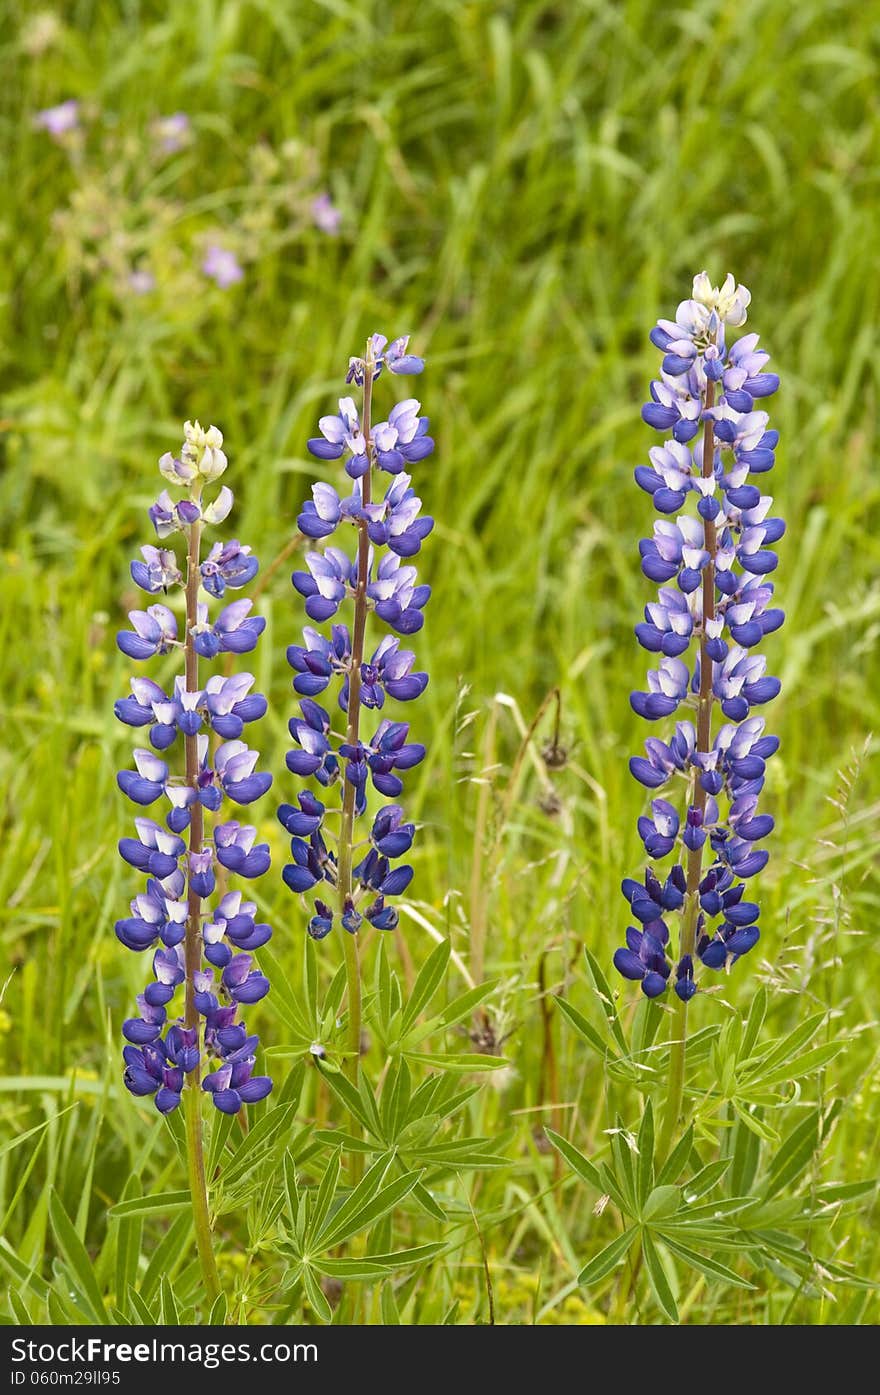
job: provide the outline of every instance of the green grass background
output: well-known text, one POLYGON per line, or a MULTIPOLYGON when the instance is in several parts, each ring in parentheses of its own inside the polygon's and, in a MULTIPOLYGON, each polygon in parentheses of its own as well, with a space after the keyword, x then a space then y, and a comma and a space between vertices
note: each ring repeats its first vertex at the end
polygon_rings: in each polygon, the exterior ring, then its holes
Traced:
MULTIPOLYGON (((760 331, 784 383, 770 410, 782 437, 771 489, 788 524, 777 588, 789 622, 766 648, 784 691, 767 716, 782 738, 765 799, 777 820, 758 951, 693 1012, 716 1022, 766 980, 779 1028, 819 1002, 849 1043, 821 1086, 846 1104, 820 1167, 824 1179, 859 1180, 876 1168, 878 959, 876 853, 880 766, 868 740, 880 723, 877 390, 880 6, 816 0, 534 3, 171 0, 166 4, 72 0, 47 21, 32 6, 5 0, 0 48, 0 257, 3 599, 0 638, 3 954, 10 967, 0 1014, 0 1106, 9 1138, 59 1110, 75 1071, 77 1109, 0 1164, 0 1216, 6 1238, 26 1264, 51 1273, 46 1186, 56 1185, 89 1248, 99 1245, 128 1170, 141 1168, 144 1186, 181 1184, 171 1152, 118 1083, 118 1029, 144 973, 111 932, 136 885, 114 848, 131 815, 114 781, 132 743, 111 715, 130 668, 112 639, 133 597, 127 559, 150 537, 143 510, 157 491, 156 457, 177 444, 187 415, 223 428, 238 502, 234 531, 268 563, 284 548, 314 472, 303 443, 340 390, 345 361, 370 331, 410 332, 430 363, 417 388, 438 443, 416 478, 437 526, 422 560, 435 594, 416 647, 433 679, 412 720, 431 747, 410 801, 425 827, 416 849, 415 907, 468 958, 468 919, 486 914, 486 965, 502 982, 493 1004, 511 1071, 481 1092, 470 1123, 477 1133, 516 1123, 509 1168, 481 1185, 518 1215, 486 1236, 498 1321, 602 1321, 602 1306, 575 1292, 576 1269, 614 1233, 574 1190, 544 1192, 553 1166, 532 1141, 552 1099, 569 1136, 595 1152, 607 1126, 601 1071, 557 1020, 552 1025, 559 1078, 541 1083, 548 987, 590 1010, 579 945, 608 960, 625 924, 617 883, 639 866, 640 795, 625 766, 646 733, 626 701, 647 666, 631 632, 649 593, 635 550, 653 515, 631 474, 656 439, 638 416, 657 358, 646 334, 687 292, 694 271, 734 272, 754 293, 749 327, 760 331), (521 731, 558 684, 569 765, 548 774, 518 755, 521 731), (73 95, 86 104, 87 141, 71 155, 31 125, 34 111, 73 95), (198 274, 200 237, 236 247, 246 279, 223 293, 198 274), (180 108, 194 120, 195 144, 167 161, 150 154, 149 121, 180 108), (307 200, 327 188, 344 215, 337 239, 309 226, 307 200), (151 296, 125 293, 125 260, 147 259, 159 281, 151 296)), ((287 798, 283 753, 292 700, 283 653, 302 621, 282 566, 260 600, 269 624, 254 669, 272 704, 257 741, 287 798)), ((691 1321, 876 1321, 876 1306, 794 1297, 769 1276, 759 1289, 706 1309, 696 1292, 691 1321)), ((431 1278, 464 1321, 487 1319, 487 1296, 477 1238, 431 1278)), ((305 919, 278 879, 279 859, 264 888, 278 952, 297 984, 305 919)), ((836 1254, 879 1278, 875 1219, 869 1205, 835 1231, 836 1254)), ((255 1014, 267 1043, 284 1037, 270 998, 255 1014)), ((431 941, 407 919, 407 950, 418 965, 431 941)))

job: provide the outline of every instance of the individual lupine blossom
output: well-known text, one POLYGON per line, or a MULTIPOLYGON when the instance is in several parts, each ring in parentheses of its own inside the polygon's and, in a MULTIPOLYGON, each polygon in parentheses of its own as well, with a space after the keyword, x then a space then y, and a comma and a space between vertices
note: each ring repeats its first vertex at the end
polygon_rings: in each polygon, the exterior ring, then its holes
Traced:
POLYGON ((630 695, 635 713, 652 723, 680 714, 670 737, 647 739, 644 754, 629 761, 632 775, 655 796, 637 825, 648 859, 672 863, 670 871, 647 870, 642 880, 625 879, 622 889, 633 919, 613 963, 625 978, 639 982, 647 997, 659 997, 670 984, 684 1003, 697 991, 696 973, 729 969, 759 941, 759 905, 747 895, 747 883, 767 865, 768 853, 759 845, 773 830, 773 818, 757 808, 768 761, 779 748, 778 738, 768 733, 761 710, 781 689, 757 646, 784 623, 769 577, 778 563, 773 547, 786 530, 782 520, 771 515, 772 499, 756 484, 773 467, 778 437, 760 403, 779 387, 757 334, 747 333, 728 346, 726 330, 744 325, 751 294, 730 276, 716 289, 704 272, 694 279, 692 298, 679 305, 674 321, 660 320, 650 338, 663 355, 660 377, 652 383, 642 419, 670 438, 649 451, 649 463, 635 469, 636 483, 651 496, 660 517, 639 547, 643 573, 659 588, 634 631, 641 646, 657 657, 644 689, 630 695), (673 952, 667 920, 672 913, 682 916, 677 951, 673 952), (712 734, 712 716, 716 708, 722 720, 712 734), (680 712, 695 707, 694 721, 680 712))
POLYGON ((40 111, 33 117, 33 123, 36 128, 46 131, 55 141, 62 143, 80 130, 80 103, 75 99, 68 99, 59 104, 40 111))
POLYGON ((158 118, 151 124, 151 133, 159 150, 166 155, 178 153, 189 145, 192 139, 192 130, 190 118, 185 112, 178 111, 170 115, 158 118))
POLYGON ((179 1107, 186 1078, 194 1072, 218 1109, 229 1114, 268 1095, 272 1081, 253 1074, 258 1041, 237 1018, 241 1007, 259 1001, 270 989, 252 956, 272 935, 240 890, 226 890, 227 875, 252 880, 268 871, 269 845, 259 841, 257 828, 224 811, 224 800, 247 808, 268 791, 273 777, 257 770, 258 753, 248 745, 250 728, 268 708, 250 673, 199 675, 199 660, 253 650, 266 622, 251 614, 251 601, 227 598, 254 578, 259 566, 248 547, 235 540, 218 540, 200 557, 201 529, 224 522, 233 504, 232 493, 224 484, 210 502, 205 497, 228 466, 219 430, 187 422, 180 456, 164 455, 158 465, 164 480, 186 495, 176 503, 167 489, 148 513, 161 543, 145 545, 131 565, 131 579, 149 598, 164 597, 129 613, 130 627, 116 636, 119 649, 135 661, 179 653, 183 670, 168 688, 145 674, 131 677, 129 692, 114 704, 117 718, 141 736, 130 767, 117 776, 120 789, 145 812, 134 819, 134 835, 121 838, 118 851, 128 865, 146 875, 146 887, 131 900, 130 914, 115 923, 117 939, 133 952, 151 951, 153 979, 137 999, 138 1014, 124 1022, 124 1082, 133 1095, 151 1096, 162 1114, 179 1107), (187 545, 181 556, 167 543, 180 535, 187 545), (219 597, 222 606, 212 619, 209 606, 219 597), (176 608, 173 597, 183 595, 186 604, 176 608), (191 569, 196 585, 186 588, 191 569))
POLYGON ((425 746, 409 740, 410 723, 383 715, 388 703, 410 703, 423 693, 429 678, 398 636, 414 636, 422 627, 431 587, 419 582, 412 560, 433 528, 407 472, 433 452, 434 444, 419 402, 411 397, 391 406, 385 421, 372 420, 372 388, 383 369, 401 376, 421 373, 424 360, 408 353, 408 339, 372 335, 363 358, 351 358, 346 381, 364 388, 362 406, 351 397, 340 398, 338 413, 320 418, 318 435, 308 442, 309 451, 320 460, 341 460, 353 486, 347 495, 325 481, 315 484, 297 519, 302 534, 322 546, 305 553, 305 566, 291 578, 312 622, 286 651, 301 704, 288 726, 296 747, 287 754, 288 770, 309 784, 292 804, 281 804, 277 815, 290 839, 291 858, 282 876, 293 893, 317 893, 307 930, 316 941, 325 938, 337 922, 347 933, 356 934, 365 920, 378 929, 395 929, 399 915, 391 900, 405 891, 414 873, 408 864, 391 865, 409 852, 416 830, 397 801, 404 789, 402 774, 424 760, 425 746), (382 719, 365 730, 365 709, 383 710, 382 719), (325 630, 316 627, 334 619, 341 610, 345 616, 325 630), (343 717, 330 716, 333 705, 343 717))
POLYGON ((337 236, 340 229, 342 216, 340 210, 334 205, 330 196, 327 192, 322 192, 314 197, 311 202, 310 211, 313 224, 321 231, 330 236, 337 236))
POLYGON ((213 280, 220 289, 227 289, 242 280, 244 276, 244 272, 233 252, 213 243, 206 250, 202 263, 202 271, 205 276, 213 280))

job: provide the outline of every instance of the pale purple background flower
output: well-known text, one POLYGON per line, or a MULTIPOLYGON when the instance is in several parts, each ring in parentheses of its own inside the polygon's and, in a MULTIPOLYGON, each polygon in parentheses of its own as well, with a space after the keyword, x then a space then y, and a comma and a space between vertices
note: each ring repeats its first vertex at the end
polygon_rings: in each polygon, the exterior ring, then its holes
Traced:
POLYGON ((341 212, 333 203, 329 193, 323 192, 313 199, 311 205, 311 214, 314 225, 319 229, 329 235, 334 236, 338 234, 341 222, 341 212))
POLYGON ((185 148, 190 142, 192 134, 190 118, 185 112, 178 111, 168 116, 159 118, 152 124, 152 132, 162 152, 166 154, 174 154, 185 148))
POLYGON ((132 271, 129 276, 128 281, 129 286, 133 293, 140 295, 148 294, 155 289, 156 283, 154 275, 148 269, 140 268, 132 271))
POLYGON ((221 289, 225 289, 242 280, 244 273, 234 254, 228 250, 216 245, 211 245, 207 249, 202 265, 202 270, 205 275, 214 280, 221 289))
POLYGON ((69 99, 59 104, 43 110, 37 113, 34 118, 35 127, 47 131, 54 140, 60 140, 79 129, 79 119, 80 103, 74 99, 69 99))

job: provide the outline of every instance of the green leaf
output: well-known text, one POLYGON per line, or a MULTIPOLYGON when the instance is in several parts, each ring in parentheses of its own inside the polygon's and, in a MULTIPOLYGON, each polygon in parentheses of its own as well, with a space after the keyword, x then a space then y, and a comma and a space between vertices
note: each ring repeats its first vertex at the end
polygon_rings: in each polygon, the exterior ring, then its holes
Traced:
POLYGON ((872 1193, 877 1189, 879 1179, 873 1178, 854 1182, 831 1182, 820 1185, 817 1189, 817 1197, 824 1203, 845 1202, 858 1199, 872 1193))
MULTIPOLYGON (((181 1212, 171 1224, 168 1230, 153 1252, 140 1284, 140 1295, 146 1303, 150 1302, 156 1291, 161 1276, 172 1271, 189 1245, 192 1228, 192 1218, 189 1212, 181 1212)), ((154 1317, 148 1320, 154 1322, 154 1317)))
POLYGON ((743 1078, 749 1077, 752 1081, 764 1079, 766 1075, 795 1056, 816 1034, 826 1021, 826 1013, 818 1012, 807 1018, 797 1026, 785 1037, 775 1042, 765 1054, 745 1061, 743 1068, 743 1078))
POLYGON ((140 1293, 131 1286, 127 1294, 127 1302, 137 1322, 143 1325, 153 1326, 157 1324, 157 1318, 140 1293))
POLYGON ((763 1189, 764 1199, 770 1199, 782 1191, 803 1172, 816 1152, 818 1145, 820 1110, 815 1108, 786 1136, 775 1155, 769 1175, 763 1189))
POLYGON ((310 936, 305 936, 303 940, 303 978, 302 993, 310 1015, 310 1021, 317 1025, 319 1018, 319 1003, 320 979, 318 961, 315 943, 310 936))
POLYGON ((8 1298, 14 1319, 20 1325, 28 1326, 32 1325, 32 1319, 25 1304, 14 1288, 8 1289, 8 1298))
POLYGON ((49 1216, 58 1246, 80 1285, 94 1319, 100 1325, 109 1325, 109 1319, 95 1275, 93 1264, 64 1208, 59 1196, 53 1187, 49 1195, 49 1216))
POLYGON ((730 1178, 730 1189, 739 1195, 751 1191, 757 1171, 761 1152, 761 1139, 738 1118, 734 1128, 732 1164, 730 1178))
POLYGON ((391 974, 385 946, 386 942, 384 938, 379 941, 379 948, 376 957, 374 984, 375 999, 379 1021, 384 1025, 389 1022, 391 1015, 391 974))
POLYGON ((420 1014, 431 1000, 439 987, 445 975, 451 951, 450 943, 445 940, 438 944, 428 957, 419 972, 402 1015, 401 1036, 405 1036, 414 1024, 420 1014))
POLYGON ((47 1118, 37 1125, 0 1144, 0 1159, 30 1138, 48 1128, 59 1119, 78 1106, 78 1101, 62 1110, 47 1118))
POLYGON ((609 1056, 613 1061, 618 1059, 610 1045, 603 1040, 599 1033, 585 1017, 565 999, 559 996, 555 996, 554 1000, 563 1015, 574 1029, 603 1060, 609 1056))
POLYGON ((296 1238, 298 1253, 301 1249, 305 1240, 305 1216, 298 1184, 295 1161, 289 1151, 285 1151, 282 1166, 288 1217, 293 1233, 296 1238))
POLYGON ((346 1108, 368 1132, 373 1133, 373 1127, 371 1122, 372 1112, 366 1109, 360 1093, 345 1076, 340 1073, 326 1074, 322 1066, 318 1066, 322 1075, 333 1092, 339 1097, 346 1108))
POLYGON ((371 1179, 371 1186, 364 1189, 363 1182, 356 1187, 347 1200, 330 1220, 319 1238, 322 1249, 326 1251, 344 1242, 360 1231, 365 1230, 407 1196, 419 1180, 419 1174, 415 1172, 405 1173, 376 1191, 374 1173, 380 1181, 388 1165, 386 1159, 380 1159, 368 1173, 364 1180, 371 1179))
POLYGON ((778 1133, 761 1115, 746 1107, 733 1097, 731 1104, 739 1119, 745 1127, 763 1141, 774 1145, 778 1144, 778 1133))
POLYGON ((597 1167, 567 1140, 550 1128, 545 1128, 546 1137, 563 1157, 576 1174, 602 1195, 605 1189, 597 1167))
POLYGON ((691 1178, 684 1184, 683 1191, 689 1205, 712 1190, 727 1172, 730 1166, 730 1158, 722 1158, 703 1167, 691 1178))
POLYGON ((110 1218, 119 1219, 156 1213, 165 1213, 172 1210, 177 1210, 191 1205, 192 1201, 191 1193, 187 1190, 159 1193, 148 1196, 139 1196, 121 1201, 110 1208, 107 1214, 110 1218))
POLYGON ((292 989, 289 976, 283 965, 267 944, 259 948, 260 964, 273 983, 272 1001, 274 1008, 285 1023, 302 1041, 304 1046, 308 1044, 314 1033, 314 1025, 302 1011, 300 998, 292 989))
POLYGON ((476 988, 471 988, 453 999, 438 1017, 431 1019, 431 1031, 444 1031, 467 1017, 490 996, 498 984, 498 979, 489 979, 484 983, 477 983, 476 988))
POLYGON ((163 1275, 160 1282, 160 1320, 163 1325, 179 1325, 180 1317, 172 1287, 166 1275, 163 1275))
POLYGON ((425 1212, 442 1223, 447 1223, 447 1214, 422 1182, 417 1182, 412 1192, 412 1197, 425 1212))
POLYGON ((632 1038, 632 1053, 634 1057, 640 1057, 650 1050, 656 1038, 661 1025, 668 1015, 657 1000, 647 998, 642 996, 637 1008, 633 1025, 632 1038))
POLYGON ((324 1129, 315 1131, 312 1137, 315 1142, 322 1146, 328 1146, 335 1150, 341 1149, 348 1152, 372 1153, 377 1150, 378 1142, 366 1140, 349 1133, 343 1129, 324 1129))
POLYGON ((304 1266, 302 1272, 302 1279, 307 1299, 316 1317, 322 1322, 328 1324, 332 1322, 333 1310, 309 1266, 304 1266))
POLYGON ((673 1184, 655 1187, 646 1200, 642 1212, 642 1219, 646 1222, 656 1222, 666 1220, 675 1215, 680 1208, 682 1197, 681 1189, 673 1184))
POLYGON ((759 1037, 766 1013, 767 1001, 767 993, 762 984, 753 995, 740 1050, 741 1058, 745 1060, 751 1056, 759 1037))
POLYGON ((341 1279, 358 1280, 381 1279, 391 1272, 423 1263, 433 1258, 443 1250, 443 1242, 434 1242, 388 1254, 366 1256, 362 1258, 322 1259, 314 1261, 314 1267, 323 1274, 341 1279))
POLYGON ((821 1069, 838 1056, 847 1046, 848 1042, 839 1040, 826 1043, 788 1060, 769 1072, 765 1071, 760 1074, 760 1085, 765 1086, 800 1079, 821 1069))
POLYGON ((664 1242, 667 1248, 690 1266, 711 1279, 716 1279, 733 1286, 745 1289, 754 1289, 756 1286, 742 1278, 732 1270, 713 1257, 704 1255, 685 1244, 679 1239, 664 1233, 664 1242))
POLYGON ((693 1126, 689 1125, 683 1136, 668 1157, 656 1179, 658 1185, 664 1185, 676 1181, 687 1164, 693 1147, 693 1139, 694 1133, 693 1126))
POLYGON ((585 1266, 580 1272, 577 1279, 578 1284, 589 1287, 599 1282, 620 1265, 638 1235, 637 1228, 630 1228, 617 1237, 585 1266))
POLYGON ((321 1181, 316 1193, 310 1220, 310 1235, 319 1235, 324 1225, 336 1193, 341 1168, 340 1154, 337 1150, 326 1163, 321 1181))
POLYGON ((651 1288, 662 1311, 674 1323, 679 1323, 679 1315, 675 1299, 659 1251, 652 1238, 650 1232, 646 1230, 642 1235, 642 1247, 645 1266, 651 1288))
POLYGON ((244 1137, 231 1160, 226 1164, 220 1179, 220 1188, 225 1191, 254 1167, 273 1149, 277 1136, 292 1119, 296 1107, 290 1104, 282 1104, 271 1109, 260 1118, 244 1137))
POLYGON ((737 1214, 737 1224, 747 1229, 762 1229, 787 1224, 800 1216, 802 1211, 802 1202, 796 1197, 766 1200, 754 1200, 737 1214))
POLYGON ((636 1175, 636 1194, 639 1205, 643 1204, 650 1193, 654 1177, 654 1121, 652 1100, 648 1099, 645 1105, 637 1140, 639 1153, 636 1175))
POLYGON ((5 1237, 0 1237, 0 1260, 12 1275, 20 1287, 29 1289, 41 1300, 46 1301, 49 1291, 49 1285, 42 1277, 27 1266, 14 1252, 5 1237))
POLYGON ((694 1224, 704 1221, 712 1221, 716 1219, 740 1212, 753 1203, 751 1197, 738 1197, 726 1198, 722 1197, 713 1202, 709 1202, 694 1206, 689 1205, 682 1211, 680 1219, 690 1224, 694 1224))
POLYGON ((206 1176, 209 1182, 215 1177, 223 1159, 225 1150, 233 1128, 236 1122, 235 1116, 226 1114, 214 1109, 207 1152, 206 1171, 206 1176))
POLYGON ((212 1306, 207 1321, 207 1326, 225 1326, 228 1314, 228 1301, 225 1292, 219 1293, 212 1306))
POLYGON ((625 1035, 619 1020, 610 986, 596 958, 589 949, 585 946, 585 955, 590 973, 598 995, 601 1001, 611 1033, 621 1052, 625 1057, 629 1054, 625 1035))
MULTIPOLYGON (((116 1219, 115 1291, 119 1303, 125 1306, 125 1296, 130 1285, 135 1283, 142 1239, 143 1225, 142 1217, 136 1216, 126 1218, 116 1219)), ((137 1174, 131 1173, 128 1178, 122 1194, 122 1205, 127 1201, 140 1199, 141 1183, 137 1174)))
POLYGON ((506 1058, 490 1056, 479 1053, 468 1053, 459 1055, 406 1052, 407 1060, 430 1069, 436 1069, 451 1073, 469 1073, 502 1069, 509 1064, 506 1058))
POLYGON ((619 1117, 616 1122, 616 1127, 611 1134, 611 1145, 617 1179, 628 1203, 628 1208, 634 1213, 638 1211, 636 1196, 635 1169, 631 1148, 629 1131, 625 1130, 619 1117))
POLYGON ((400 1130, 406 1122, 411 1093, 411 1076, 409 1068, 405 1060, 398 1058, 385 1080, 381 1100, 381 1113, 384 1137, 389 1140, 397 1139, 400 1130))

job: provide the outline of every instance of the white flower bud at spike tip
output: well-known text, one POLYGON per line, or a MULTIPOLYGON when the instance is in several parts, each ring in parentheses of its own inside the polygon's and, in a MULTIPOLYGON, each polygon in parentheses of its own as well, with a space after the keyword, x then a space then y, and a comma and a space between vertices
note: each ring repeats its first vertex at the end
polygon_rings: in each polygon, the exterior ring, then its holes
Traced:
POLYGON ((721 288, 712 286, 707 274, 704 270, 693 279, 693 299, 710 310, 714 310, 723 322, 733 327, 739 327, 746 322, 748 306, 752 295, 745 286, 737 284, 729 272, 721 288))
MULTIPOLYGON (((174 482, 189 482, 197 477, 204 482, 212 482, 221 476, 227 468, 227 458, 222 449, 223 437, 219 429, 212 425, 207 430, 203 429, 198 421, 193 422, 187 421, 184 426, 184 444, 181 451, 182 467, 193 472, 184 479, 180 469, 174 482)), ((165 478, 173 478, 167 474, 165 478)))

